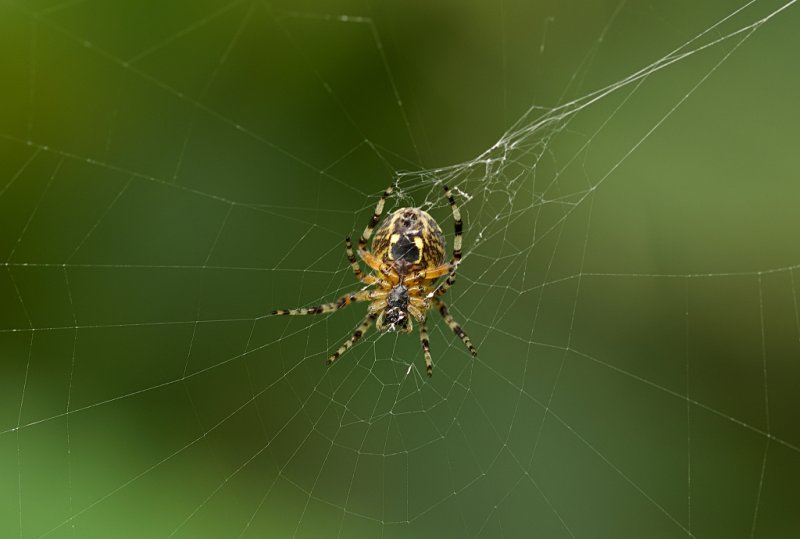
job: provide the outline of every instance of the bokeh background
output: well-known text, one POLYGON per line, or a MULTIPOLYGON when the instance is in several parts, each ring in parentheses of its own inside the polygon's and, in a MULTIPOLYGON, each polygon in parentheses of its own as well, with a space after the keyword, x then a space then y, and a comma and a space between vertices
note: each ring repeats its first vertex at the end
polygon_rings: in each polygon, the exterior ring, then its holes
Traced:
POLYGON ((798 28, 800 9, 788 1, 577 2, 473 1, 131 2, 2 0, 0 12, 0 537, 796 537, 800 532, 800 318, 798 314, 800 201, 798 28), (359 233, 386 184, 398 186, 389 208, 415 204, 431 211, 451 238, 451 217, 439 194, 444 180, 456 189, 466 219, 465 258, 448 302, 480 350, 474 361, 433 312, 430 325, 435 371, 427 381, 417 335, 369 335, 329 369, 323 361, 363 318, 364 306, 353 306, 330 317, 273 318, 271 309, 318 304, 357 287, 344 257, 343 237, 359 233))

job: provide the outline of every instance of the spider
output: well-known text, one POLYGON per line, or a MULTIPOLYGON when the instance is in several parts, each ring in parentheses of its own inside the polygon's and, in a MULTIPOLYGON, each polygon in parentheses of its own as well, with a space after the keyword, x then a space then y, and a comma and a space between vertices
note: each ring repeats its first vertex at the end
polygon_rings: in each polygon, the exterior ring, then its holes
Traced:
POLYGON ((367 315, 350 338, 341 345, 326 361, 331 365, 362 337, 374 322, 379 332, 394 331, 412 332, 412 317, 420 323, 420 340, 426 364, 427 376, 432 376, 432 360, 426 322, 429 309, 435 306, 449 327, 462 341, 472 355, 476 357, 477 351, 464 331, 450 314, 446 305, 440 298, 455 282, 456 270, 462 257, 462 221, 459 209, 450 190, 444 185, 444 194, 448 201, 453 215, 455 232, 452 259, 449 263, 445 263, 445 240, 441 228, 428 213, 418 208, 400 208, 395 211, 375 229, 380 219, 386 200, 393 192, 391 185, 383 193, 368 224, 359 239, 357 251, 360 257, 375 273, 365 274, 356 259, 350 237, 345 240, 346 254, 355 277, 367 286, 362 290, 346 294, 334 302, 312 307, 272 311, 272 315, 300 315, 332 313, 352 303, 370 301, 367 315), (371 252, 367 250, 367 242, 375 231, 371 252), (436 281, 445 275, 447 279, 436 287, 436 281))

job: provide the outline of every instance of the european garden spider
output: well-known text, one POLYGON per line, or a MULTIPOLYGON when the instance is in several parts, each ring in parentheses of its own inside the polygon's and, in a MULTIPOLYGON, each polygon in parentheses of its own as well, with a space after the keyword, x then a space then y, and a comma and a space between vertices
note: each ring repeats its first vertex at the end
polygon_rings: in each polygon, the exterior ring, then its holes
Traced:
POLYGON ((359 340, 375 321, 378 331, 397 331, 412 332, 412 316, 420 323, 420 339, 426 363, 427 376, 432 376, 432 363, 426 323, 428 309, 435 306, 453 332, 458 335, 473 356, 477 356, 477 351, 464 331, 449 313, 447 306, 440 298, 454 283, 456 270, 462 255, 462 222, 460 212, 449 189, 445 185, 444 192, 453 214, 455 234, 453 242, 453 254, 451 262, 445 264, 445 240, 441 228, 427 212, 417 208, 401 208, 393 212, 376 230, 371 252, 365 248, 382 214, 385 202, 393 191, 392 186, 386 189, 378 202, 371 220, 361 235, 358 245, 358 255, 375 273, 365 274, 356 259, 349 236, 345 241, 347 257, 356 278, 367 285, 377 287, 346 294, 334 302, 312 307, 273 311, 272 315, 299 315, 331 313, 354 302, 371 301, 367 316, 348 340, 328 358, 327 363, 331 364, 359 340), (440 286, 435 286, 436 281, 446 274, 447 278, 440 286))

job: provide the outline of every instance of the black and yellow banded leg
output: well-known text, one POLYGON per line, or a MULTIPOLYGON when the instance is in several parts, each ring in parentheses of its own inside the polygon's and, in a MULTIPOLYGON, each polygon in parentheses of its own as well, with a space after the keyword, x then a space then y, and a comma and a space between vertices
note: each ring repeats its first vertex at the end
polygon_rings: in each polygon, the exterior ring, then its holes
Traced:
POLYGON ((363 290, 361 291, 347 294, 341 297, 335 302, 306 308, 288 309, 290 310, 282 309, 272 311, 272 315, 296 315, 325 314, 333 312, 355 302, 370 301, 376 299, 382 299, 387 293, 381 290, 363 290))
POLYGON ((406 276, 403 280, 404 284, 413 284, 428 280, 434 280, 444 275, 454 273, 457 268, 453 263, 447 263, 431 268, 426 268, 406 276))
POLYGON ((426 324, 426 320, 423 320, 420 324, 420 338, 421 344, 423 351, 426 364, 427 377, 432 377, 432 359, 430 351, 430 346, 428 334, 426 324))
POLYGON ((477 356, 477 351, 466 334, 457 322, 453 318, 444 302, 438 298, 434 298, 435 305, 450 328, 462 341, 473 356, 477 356))
POLYGON ((330 365, 332 363, 342 355, 362 337, 370 327, 374 321, 378 317, 378 313, 370 313, 358 327, 350 338, 346 341, 328 358, 326 363, 330 365))
POLYGON ((346 239, 346 251, 349 262, 356 278, 362 282, 368 285, 378 284, 385 287, 391 287, 392 285, 390 281, 392 276, 389 268, 370 253, 365 251, 358 253, 369 266, 388 278, 381 278, 372 274, 365 274, 361 269, 355 256, 350 238, 346 239))
POLYGON ((462 254, 462 243, 463 223, 460 211, 450 190, 447 186, 444 186, 444 191, 449 203, 452 213, 454 221, 454 229, 455 233, 453 241, 453 265, 456 265, 461 258, 462 254))
POLYGON ((445 195, 448 200, 453 215, 454 223, 454 229, 455 233, 453 243, 453 255, 448 276, 445 282, 435 290, 435 296, 441 296, 455 283, 456 277, 456 270, 462 256, 463 223, 460 211, 450 190, 447 186, 444 186, 445 195))
POLYGON ((445 282, 437 288, 434 292, 435 296, 441 296, 446 293, 449 289, 455 282, 456 277, 455 270, 455 266, 449 274, 445 282))
POLYGON ((366 249, 367 243, 380 219, 380 217, 383 211, 386 199, 390 196, 393 191, 393 189, 390 185, 384 192, 379 200, 369 223, 364 230, 359 240, 359 251, 365 251, 366 249))
POLYGON ((363 283, 370 285, 379 282, 379 279, 373 275, 364 274, 360 267, 355 255, 350 237, 347 237, 345 241, 346 250, 346 254, 352 270, 356 278, 363 283))

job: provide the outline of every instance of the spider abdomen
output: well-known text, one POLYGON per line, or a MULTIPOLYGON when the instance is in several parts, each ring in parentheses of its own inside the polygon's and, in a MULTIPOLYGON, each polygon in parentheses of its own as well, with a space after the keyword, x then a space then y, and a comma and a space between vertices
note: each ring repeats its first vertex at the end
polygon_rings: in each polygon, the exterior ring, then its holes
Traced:
POLYGON ((442 230, 429 213, 417 208, 400 208, 394 212, 376 229, 372 247, 373 253, 380 259, 394 268, 399 274, 404 275, 414 271, 440 266, 445 261, 445 242, 442 230))

